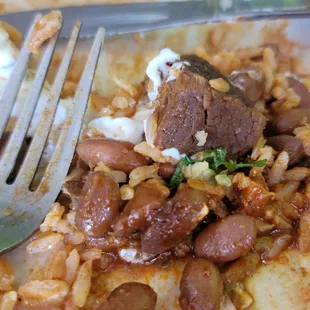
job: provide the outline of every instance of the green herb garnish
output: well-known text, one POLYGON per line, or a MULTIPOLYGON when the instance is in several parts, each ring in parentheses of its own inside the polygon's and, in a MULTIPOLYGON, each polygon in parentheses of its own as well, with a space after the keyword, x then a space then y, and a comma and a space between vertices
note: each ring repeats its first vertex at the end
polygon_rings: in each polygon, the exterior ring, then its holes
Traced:
POLYGON ((169 187, 172 189, 176 189, 182 183, 184 179, 184 176, 182 172, 182 168, 185 166, 189 166, 189 165, 194 163, 194 162, 190 157, 186 156, 182 158, 177 166, 173 175, 169 183, 169 187))
POLYGON ((190 157, 186 156, 181 159, 169 183, 169 187, 172 189, 176 189, 184 180, 184 177, 182 171, 182 167, 191 165, 196 162, 208 162, 210 169, 214 171, 216 174, 223 173, 227 174, 232 172, 238 169, 248 167, 262 167, 266 164, 267 160, 261 160, 250 163, 242 163, 244 162, 237 163, 237 161, 229 160, 226 159, 227 151, 223 148, 219 148, 212 150, 208 150, 200 152, 190 157))

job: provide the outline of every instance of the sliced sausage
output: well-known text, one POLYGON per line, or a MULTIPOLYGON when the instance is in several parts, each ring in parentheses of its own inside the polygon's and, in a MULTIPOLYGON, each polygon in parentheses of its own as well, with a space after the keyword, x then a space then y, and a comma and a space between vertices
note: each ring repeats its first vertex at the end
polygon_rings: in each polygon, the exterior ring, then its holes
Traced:
POLYGON ((271 126, 273 131, 277 134, 288 134, 288 135, 292 134, 295 128, 301 126, 305 125, 305 124, 310 122, 310 111, 306 109, 301 109, 297 108, 299 109, 293 109, 282 113, 274 119, 271 126))
POLYGON ((288 81, 289 85, 289 87, 293 89, 297 96, 298 95, 300 98, 300 102, 298 106, 298 108, 306 109, 310 109, 310 94, 306 86, 296 77, 292 75, 290 75, 286 77, 288 81))
POLYGON ((241 256, 245 255, 255 243, 257 230, 253 218, 245 215, 231 215, 224 219, 211 224, 201 232, 197 237, 194 244, 194 250, 197 257, 203 257, 208 259, 215 263, 225 263, 236 259, 241 256))
POLYGON ((205 259, 196 259, 187 263, 186 267, 183 271, 180 283, 180 293, 181 291, 179 301, 182 310, 218 310, 224 295, 224 287, 222 278, 217 268, 209 261, 205 259))
POLYGON ((274 148, 277 152, 286 151, 289 155, 289 165, 291 165, 295 163, 305 156, 304 148, 302 142, 297 138, 293 136, 287 135, 277 135, 279 136, 275 136, 267 138, 267 144, 274 148))
POLYGON ((135 168, 140 166, 144 166, 148 164, 147 159, 138 153, 133 150, 134 145, 128 142, 120 141, 109 139, 101 138, 103 139, 89 139, 82 142, 77 146, 77 152, 80 157, 84 162, 89 163, 96 165, 100 162, 105 164, 112 169, 122 171, 128 174, 135 168))
POLYGON ((166 202, 163 207, 154 215, 153 223, 142 235, 141 244, 142 242, 142 250, 145 252, 156 255, 170 249, 175 246, 187 236, 208 213, 207 202, 208 204, 208 197, 204 192, 190 188, 186 185, 180 187, 178 191, 174 197, 166 202))
POLYGON ((97 309, 99 310, 154 310, 156 305, 157 299, 157 295, 152 288, 148 285, 136 282, 129 282, 121 285, 112 291, 112 292, 107 299, 108 300, 97 309))
POLYGON ((102 171, 96 171, 89 174, 82 190, 76 214, 76 224, 79 229, 91 236, 98 237, 102 236, 107 232, 111 230, 111 226, 118 217, 121 200, 118 183, 115 180, 110 174, 102 171))
POLYGON ((239 88, 243 91, 246 98, 250 102, 252 107, 258 99, 259 100, 263 96, 265 88, 265 82, 264 75, 261 69, 257 66, 250 66, 250 67, 237 71, 235 71, 231 74, 229 79, 235 86, 239 88))
POLYGON ((173 175, 175 170, 175 166, 174 166, 170 163, 161 163, 159 166, 158 174, 164 179, 166 180, 170 180, 173 175))
POLYGON ((149 181, 140 183, 137 187, 135 191, 134 197, 128 202, 123 211, 120 217, 114 226, 114 231, 117 235, 122 236, 128 236, 133 232, 138 230, 142 231, 146 227, 147 223, 151 221, 153 215, 157 210, 161 208, 164 202, 169 195, 170 192, 168 188, 156 180, 149 180, 149 181))

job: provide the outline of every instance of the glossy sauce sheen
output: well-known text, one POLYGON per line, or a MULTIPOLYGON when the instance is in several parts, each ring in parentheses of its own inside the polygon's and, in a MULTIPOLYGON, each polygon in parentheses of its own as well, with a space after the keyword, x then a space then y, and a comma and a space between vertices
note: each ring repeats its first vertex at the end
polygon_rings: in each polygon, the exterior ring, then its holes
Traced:
POLYGON ((207 258, 215 263, 223 263, 231 261, 247 253, 255 243, 257 231, 254 220, 250 217, 245 215, 231 215, 224 219, 211 224, 198 235, 195 241, 194 248, 196 256, 207 258))
POLYGON ((111 226, 118 217, 121 200, 118 183, 115 180, 110 174, 102 171, 90 172, 82 191, 80 198, 76 215, 76 224, 79 229, 94 237, 98 237, 102 236, 107 232, 111 230, 111 226))

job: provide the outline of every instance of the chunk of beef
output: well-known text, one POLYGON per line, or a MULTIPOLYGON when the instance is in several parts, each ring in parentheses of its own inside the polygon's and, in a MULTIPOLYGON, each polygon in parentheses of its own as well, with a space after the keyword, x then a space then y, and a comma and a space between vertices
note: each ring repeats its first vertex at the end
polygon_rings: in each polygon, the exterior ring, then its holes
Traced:
POLYGON ((184 65, 175 80, 166 81, 159 89, 156 111, 158 119, 158 126, 155 137, 155 145, 160 149, 176 148, 182 153, 194 153, 209 148, 223 147, 227 149, 229 157, 235 158, 249 151, 256 143, 262 133, 265 123, 265 119, 262 114, 251 108, 251 104, 246 100, 244 95, 240 89, 236 87, 223 75, 207 62, 194 55, 181 57, 184 65), (221 92, 211 87, 209 81, 217 78, 222 78, 224 82, 230 86, 228 92, 221 92), (205 143, 201 145, 195 136, 198 131, 205 131, 208 135, 205 143))

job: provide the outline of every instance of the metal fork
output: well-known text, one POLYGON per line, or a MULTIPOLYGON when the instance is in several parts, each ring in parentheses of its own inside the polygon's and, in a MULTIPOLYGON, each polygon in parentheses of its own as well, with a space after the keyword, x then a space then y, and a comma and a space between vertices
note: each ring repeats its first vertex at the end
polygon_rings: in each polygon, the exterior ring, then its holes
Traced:
MULTIPOLYGON (((13 183, 8 185, 7 180, 13 168, 28 129, 37 104, 58 38, 58 33, 50 39, 38 69, 26 102, 7 143, 0 161, 0 252, 7 250, 17 245, 30 236, 39 226, 60 192, 71 162, 80 133, 96 67, 104 38, 104 28, 99 28, 95 37, 88 59, 72 104, 72 109, 62 129, 53 154, 40 183, 35 191, 30 191, 29 188, 37 169, 52 124, 66 76, 74 51, 82 23, 77 22, 74 27, 60 66, 51 90, 39 123, 23 162, 13 183)), ((30 54, 28 46, 35 24, 41 16, 37 15, 26 37, 18 59, 9 79, 5 90, 0 100, 0 137, 2 136, 10 116, 22 82, 26 72, 30 54)))

